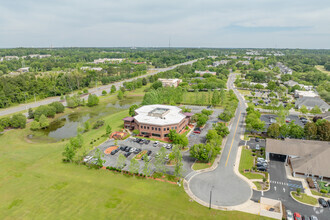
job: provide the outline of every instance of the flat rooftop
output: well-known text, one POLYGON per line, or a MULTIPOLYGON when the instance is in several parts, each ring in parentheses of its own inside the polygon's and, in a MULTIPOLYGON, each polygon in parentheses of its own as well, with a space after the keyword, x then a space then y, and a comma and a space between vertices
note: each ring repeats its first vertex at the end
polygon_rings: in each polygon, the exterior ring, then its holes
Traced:
POLYGON ((185 115, 181 113, 181 109, 175 106, 163 105, 159 105, 155 104, 157 105, 149 105, 143 106, 135 110, 135 111, 137 115, 133 117, 137 122, 145 124, 156 125, 162 126, 176 124, 180 123, 186 116, 185 115))

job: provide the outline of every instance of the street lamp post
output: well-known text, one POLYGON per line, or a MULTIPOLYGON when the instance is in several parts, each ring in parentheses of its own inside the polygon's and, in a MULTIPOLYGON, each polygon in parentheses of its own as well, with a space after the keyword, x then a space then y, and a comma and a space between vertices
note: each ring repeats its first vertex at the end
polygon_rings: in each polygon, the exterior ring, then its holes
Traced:
POLYGON ((214 186, 212 186, 210 192, 210 198, 209 205, 209 209, 211 209, 212 197, 212 191, 214 186))

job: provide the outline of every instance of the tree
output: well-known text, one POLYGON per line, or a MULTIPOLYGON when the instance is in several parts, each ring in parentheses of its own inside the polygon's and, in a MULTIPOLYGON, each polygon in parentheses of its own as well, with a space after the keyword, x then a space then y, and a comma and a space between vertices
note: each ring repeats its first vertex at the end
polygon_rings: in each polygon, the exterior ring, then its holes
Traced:
POLYGON ((76 137, 72 137, 70 140, 70 143, 73 148, 74 146, 74 149, 77 149, 82 147, 83 143, 83 138, 81 134, 79 132, 78 135, 76 137))
POLYGON ((62 103, 58 102, 54 102, 48 105, 55 108, 55 112, 58 113, 63 113, 65 109, 64 105, 62 103))
POLYGON ((104 89, 102 92, 103 97, 104 96, 108 94, 107 93, 104 89))
POLYGON ((134 136, 135 135, 139 135, 140 131, 136 129, 134 130, 133 131, 134 136))
POLYGON ((304 105, 303 104, 299 110, 302 114, 304 114, 308 113, 308 110, 306 106, 304 105))
POLYGON ((102 160, 102 155, 103 155, 102 151, 99 150, 101 149, 97 149, 94 156, 96 159, 96 165, 100 167, 103 167, 103 163, 105 163, 105 160, 102 160))
POLYGON ((34 122, 33 120, 30 124, 30 129, 33 131, 41 129, 40 128, 40 123, 34 120, 34 122))
POLYGON ((116 92, 116 88, 113 84, 111 87, 111 89, 110 93, 112 94, 116 92))
POLYGON ((140 165, 138 161, 134 158, 132 159, 131 159, 129 167, 129 171, 132 173, 138 173, 139 171, 140 165))
POLYGON ((84 132, 86 132, 90 130, 91 126, 90 122, 89 121, 85 121, 87 122, 84 122, 84 132))
POLYGON ((149 157, 145 154, 143 157, 144 161, 144 165, 142 171, 144 175, 149 176, 151 172, 150 161, 146 158, 149 157))
POLYGON ((87 106, 90 107, 97 105, 99 102, 99 97, 98 99, 97 95, 93 94, 90 94, 88 97, 88 99, 87 106))
POLYGON ((217 124, 213 124, 213 128, 216 130, 217 134, 221 136, 221 137, 225 137, 230 133, 228 128, 225 123, 215 123, 217 124))
POLYGON ((182 155, 180 149, 176 146, 174 146, 172 150, 171 157, 171 158, 175 163, 174 172, 174 176, 181 177, 182 175, 182 170, 183 172, 182 165, 183 167, 182 159, 182 155))
POLYGON ((124 168, 126 160, 125 156, 123 154, 119 154, 118 158, 117 159, 117 163, 116 164, 117 168, 122 169, 124 168))
POLYGON ((267 132, 268 136, 275 138, 279 137, 280 135, 280 125, 278 123, 275 123, 271 124, 268 128, 267 132))
POLYGON ((148 83, 146 78, 145 77, 142 79, 142 83, 143 87, 145 85, 147 85, 147 83, 148 83))
POLYGON ((3 132, 4 130, 4 128, 1 124, 0 126, 0 132, 3 132))
POLYGON ((135 104, 134 104, 130 106, 129 110, 129 114, 130 116, 134 116, 135 115, 135 111, 138 107, 139 109, 139 106, 135 104))
POLYGON ((317 135, 317 127, 315 123, 313 122, 309 122, 305 124, 304 128, 304 132, 307 139, 316 139, 317 135))
POLYGON ((150 86, 154 89, 157 90, 159 88, 163 87, 162 84, 162 82, 157 80, 158 81, 156 81, 150 86))
POLYGON ((294 121, 291 121, 289 124, 289 135, 294 138, 299 138, 299 139, 303 137, 304 137, 304 129, 298 125, 295 124, 294 121))
POLYGON ((10 121, 11 126, 15 128, 25 128, 26 126, 26 117, 22 114, 21 113, 13 115, 10 121))
POLYGON ((112 133, 112 129, 110 125, 107 125, 106 130, 106 134, 108 135, 112 133))
POLYGON ((188 138, 186 136, 178 134, 176 131, 177 130, 170 130, 169 134, 168 135, 169 139, 171 140, 173 144, 178 145, 181 147, 182 145, 182 147, 186 147, 189 143, 188 138))
POLYGON ((287 118, 285 117, 289 115, 289 111, 286 109, 281 105, 277 111, 277 113, 276 113, 278 117, 277 116, 277 121, 280 125, 284 125, 286 123, 285 119, 287 118))
POLYGON ((124 96, 122 91, 120 89, 117 96, 119 100, 122 100, 124 96))
POLYGON ((287 137, 289 135, 290 129, 288 125, 284 124, 280 127, 280 135, 283 137, 287 137))
POLYGON ((330 141, 330 122, 324 119, 322 120, 317 120, 316 124, 317 126, 317 130, 318 130, 317 132, 320 140, 323 141, 330 141))
POLYGON ((156 157, 155 158, 154 166, 155 166, 157 172, 161 173, 162 175, 167 172, 165 171, 167 170, 165 165, 166 159, 166 150, 163 146, 159 151, 156 157))
POLYGON ((33 119, 34 117, 33 111, 32 108, 29 108, 28 111, 28 119, 33 119))
POLYGON ((65 146, 64 152, 61 154, 65 157, 64 158, 63 160, 67 162, 72 162, 74 157, 76 153, 75 149, 72 147, 70 143, 67 143, 65 146))
POLYGON ((220 148, 214 146, 210 144, 194 144, 190 149, 190 155, 198 160, 198 161, 203 162, 210 162, 218 153, 220 149, 220 148))
POLYGON ((321 114, 322 113, 320 109, 317 105, 315 105, 310 112, 310 113, 315 114, 321 114))
POLYGON ((44 128, 48 127, 50 123, 49 122, 46 116, 45 115, 41 115, 39 119, 40 127, 40 128, 44 128))

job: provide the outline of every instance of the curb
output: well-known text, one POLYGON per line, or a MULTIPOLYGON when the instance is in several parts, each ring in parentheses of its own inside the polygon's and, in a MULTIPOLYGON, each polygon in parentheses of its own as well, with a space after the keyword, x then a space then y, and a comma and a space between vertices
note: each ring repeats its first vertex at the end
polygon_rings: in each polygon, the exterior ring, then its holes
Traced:
POLYGON ((290 197, 297 202, 302 204, 305 205, 313 207, 321 207, 317 204, 318 205, 313 205, 301 202, 302 201, 299 201, 293 197, 292 193, 295 191, 291 191, 290 193, 290 197))

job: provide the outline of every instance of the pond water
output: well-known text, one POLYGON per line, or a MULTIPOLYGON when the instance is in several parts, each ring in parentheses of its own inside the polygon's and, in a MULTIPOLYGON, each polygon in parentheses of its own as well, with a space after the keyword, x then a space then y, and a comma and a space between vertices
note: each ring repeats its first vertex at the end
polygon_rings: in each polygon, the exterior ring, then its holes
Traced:
MULTIPOLYGON (((63 116, 57 119, 50 123, 50 126, 46 129, 41 131, 44 137, 48 137, 47 140, 51 139, 54 141, 58 141, 64 139, 73 137, 77 135, 77 130, 79 126, 83 126, 83 123, 89 120, 92 123, 102 117, 111 114, 113 114, 124 109, 128 109, 131 105, 136 104, 140 104, 142 100, 142 97, 130 97, 124 100, 111 103, 103 104, 102 106, 98 106, 89 110, 91 111, 77 112, 71 113, 63 116)), ((36 142, 36 139, 42 139, 39 137, 35 134, 30 134, 26 137, 36 142)))

